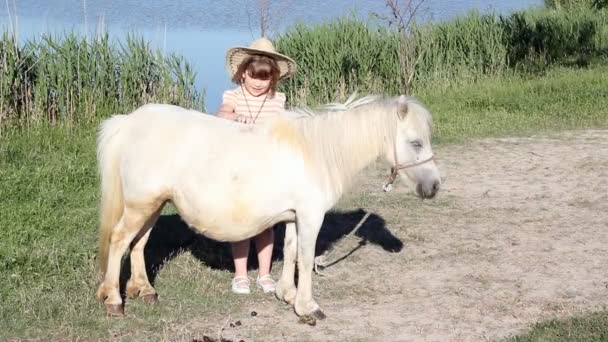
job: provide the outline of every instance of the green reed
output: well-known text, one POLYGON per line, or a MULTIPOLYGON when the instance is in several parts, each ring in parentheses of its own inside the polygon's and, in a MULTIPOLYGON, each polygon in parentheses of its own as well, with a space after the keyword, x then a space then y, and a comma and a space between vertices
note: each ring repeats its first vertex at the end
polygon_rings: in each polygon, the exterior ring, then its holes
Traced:
POLYGON ((481 77, 498 77, 515 73, 544 72, 551 66, 585 66, 596 60, 605 61, 608 48, 608 12, 583 6, 566 10, 543 10, 518 12, 505 16, 472 12, 467 15, 448 22, 422 25, 412 25, 404 30, 389 29, 380 23, 374 22, 367 23, 352 17, 317 25, 297 25, 277 38, 277 48, 295 59, 299 66, 298 74, 282 86, 293 104, 315 104, 344 99, 356 89, 363 93, 378 92, 389 94, 407 93, 437 84, 448 84, 466 81, 475 81, 481 77))
POLYGON ((608 0, 544 0, 544 3, 547 8, 553 8, 557 9, 583 7, 600 9, 608 6, 608 0))
POLYGON ((466 16, 453 21, 437 25, 429 25, 414 27, 412 39, 416 39, 416 45, 420 47, 415 53, 420 56, 420 61, 416 70, 415 79, 420 84, 428 83, 435 80, 450 81, 461 78, 476 78, 483 75, 496 75, 505 71, 507 65, 506 60, 507 48, 503 43, 503 31, 497 17, 492 15, 482 15, 476 12, 472 12, 466 16))
POLYGON ((564 10, 550 10, 519 12, 505 18, 501 18, 501 24, 505 33, 504 45, 508 47, 508 59, 511 66, 521 69, 543 70, 548 66, 559 64, 569 66, 585 66, 598 58, 605 62, 608 49, 608 10, 597 10, 587 7, 577 7, 564 10))
POLYGON ((345 18, 325 24, 309 26, 301 24, 297 25, 277 40, 278 49, 285 52, 297 61, 299 68, 298 74, 288 82, 288 98, 298 98, 303 103, 318 103, 327 102, 346 95, 353 92, 355 88, 366 91, 380 91, 389 89, 395 91, 399 88, 399 79, 392 74, 398 69, 398 62, 395 47, 398 42, 398 36, 383 28, 371 29, 364 23, 350 18, 345 18))
POLYGON ((0 124, 27 124, 44 122, 57 123, 86 123, 111 114, 128 112, 142 104, 150 102, 165 102, 193 108, 204 108, 203 96, 194 89, 195 73, 189 63, 177 55, 165 55, 151 47, 149 42, 130 34, 124 42, 110 40, 106 32, 93 39, 73 34, 59 36, 45 35, 18 45, 15 36, 6 32, 0 38, 0 124))

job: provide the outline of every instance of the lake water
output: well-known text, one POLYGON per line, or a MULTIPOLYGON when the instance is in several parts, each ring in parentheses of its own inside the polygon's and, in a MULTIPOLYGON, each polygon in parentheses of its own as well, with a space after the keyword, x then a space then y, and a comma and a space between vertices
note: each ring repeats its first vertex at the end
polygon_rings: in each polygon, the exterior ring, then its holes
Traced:
MULTIPOLYGON (((100 28, 108 31, 111 37, 122 38, 131 31, 148 39, 155 47, 182 55, 192 63, 197 73, 196 88, 206 90, 207 112, 215 112, 219 107, 223 90, 232 87, 224 67, 225 49, 235 46, 247 46, 249 42, 259 36, 259 0, 173 0, 130 0, 126 1, 108 0, 4 0, 0 5, 0 31, 16 25, 20 40, 26 40, 44 33, 58 34, 69 31, 92 34, 100 28)), ((330 1, 312 0, 266 0, 270 5, 270 21, 266 28, 270 36, 281 32, 295 23, 320 23, 353 13, 362 18, 370 18, 371 14, 390 15, 384 0, 334 0, 330 1)), ((508 13, 516 10, 542 6, 543 0, 427 0, 422 2, 418 14, 419 21, 446 21, 474 9, 483 12, 508 13)))

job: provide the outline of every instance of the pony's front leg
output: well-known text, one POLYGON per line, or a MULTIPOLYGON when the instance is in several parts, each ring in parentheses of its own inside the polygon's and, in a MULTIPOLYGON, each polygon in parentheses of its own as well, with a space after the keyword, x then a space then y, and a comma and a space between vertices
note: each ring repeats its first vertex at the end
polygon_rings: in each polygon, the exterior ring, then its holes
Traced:
POLYGON ((284 245, 284 257, 282 273, 279 281, 275 290, 275 293, 278 299, 283 300, 291 305, 295 304, 296 291, 295 282, 295 266, 297 254, 297 235, 295 222, 286 222, 284 245))
POLYGON ((324 319, 325 317, 319 306, 314 300, 312 294, 312 273, 316 241, 324 216, 323 214, 311 216, 304 216, 298 215, 297 220, 298 252, 297 256, 298 264, 298 285, 294 308, 297 315, 301 316, 304 322, 312 325, 316 322, 315 318, 324 319))

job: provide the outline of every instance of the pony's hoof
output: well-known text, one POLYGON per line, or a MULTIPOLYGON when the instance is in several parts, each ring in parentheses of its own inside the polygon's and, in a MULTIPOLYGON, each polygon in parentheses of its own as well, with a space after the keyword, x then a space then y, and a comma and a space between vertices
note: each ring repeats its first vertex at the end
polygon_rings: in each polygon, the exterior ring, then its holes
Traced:
POLYGON ((120 317, 124 316, 124 306, 121 304, 105 304, 107 316, 112 317, 120 317))
POLYGON ((316 309, 312 314, 316 319, 322 320, 326 318, 326 316, 320 309, 316 309))
POLYGON ((158 303, 158 294, 154 293, 152 294, 147 294, 142 296, 142 299, 144 303, 152 305, 158 303))
POLYGON ((306 324, 311 326, 315 326, 316 324, 316 320, 313 316, 309 315, 304 315, 300 317, 298 323, 302 324, 306 324))

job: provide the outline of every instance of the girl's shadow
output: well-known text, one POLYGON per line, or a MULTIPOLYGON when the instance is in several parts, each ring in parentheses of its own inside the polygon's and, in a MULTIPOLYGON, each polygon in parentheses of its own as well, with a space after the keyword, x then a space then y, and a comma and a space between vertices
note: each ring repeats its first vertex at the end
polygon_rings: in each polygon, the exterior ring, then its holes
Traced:
MULTIPOLYGON (((161 216, 152 230, 144 251, 147 273, 150 281, 153 285, 156 276, 165 263, 182 253, 189 252, 202 263, 214 269, 234 271, 230 243, 214 241, 197 233, 186 225, 177 214, 161 216)), ((329 249, 339 240, 352 231, 366 214, 363 209, 351 211, 333 211, 326 214, 316 245, 316 255, 320 255, 329 249)), ((400 252, 403 248, 403 242, 393 235, 386 227, 384 219, 377 215, 371 214, 355 234, 361 239, 357 248, 368 243, 372 243, 380 246, 388 252, 400 252)), ((273 254, 273 261, 283 259, 284 224, 275 225, 275 240, 273 254)), ((248 261, 248 269, 257 269, 257 258, 254 245, 251 245, 248 261)), ((122 267, 121 284, 125 284, 130 275, 130 261, 127 257, 126 264, 122 267)))

